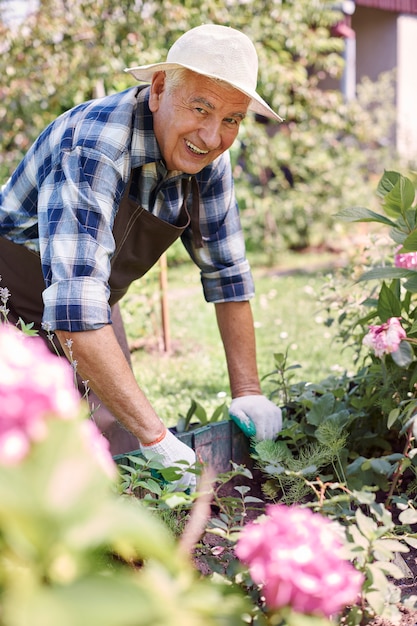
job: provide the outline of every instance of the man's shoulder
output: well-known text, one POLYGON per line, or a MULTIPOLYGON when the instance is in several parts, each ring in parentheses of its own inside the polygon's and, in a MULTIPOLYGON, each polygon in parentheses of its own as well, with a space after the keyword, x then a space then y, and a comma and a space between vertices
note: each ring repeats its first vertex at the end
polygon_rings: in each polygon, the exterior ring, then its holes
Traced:
POLYGON ((105 96, 101 98, 88 101, 75 107, 67 112, 67 119, 68 123, 85 124, 86 128, 90 126, 111 125, 125 126, 130 127, 132 123, 132 118, 137 105, 137 89, 131 87, 130 89, 105 96))
POLYGON ((124 91, 108 95, 101 98, 88 101, 74 107, 62 115, 51 126, 47 131, 53 143, 58 144, 61 150, 71 150, 79 147, 85 150, 96 150, 101 152, 108 153, 109 158, 117 159, 120 152, 125 150, 130 145, 134 115, 137 104, 137 88, 131 88, 124 91))

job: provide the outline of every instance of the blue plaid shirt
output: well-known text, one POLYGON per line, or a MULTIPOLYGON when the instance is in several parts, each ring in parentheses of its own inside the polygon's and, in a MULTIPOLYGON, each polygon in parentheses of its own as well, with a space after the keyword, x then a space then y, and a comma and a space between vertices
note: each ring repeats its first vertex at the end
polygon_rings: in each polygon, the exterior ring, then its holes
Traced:
MULTIPOLYGON (((45 281, 43 322, 51 329, 74 331, 96 329, 110 322, 109 293, 110 260, 115 246, 112 231, 113 222, 132 168, 141 168, 140 184, 134 191, 138 204, 169 223, 176 223, 182 203, 182 172, 166 172, 153 130, 153 119, 148 105, 149 89, 134 87, 123 92, 81 104, 63 114, 44 130, 0 192, 0 235, 40 253, 45 281)), ((200 210, 200 227, 204 243, 204 248, 195 248, 189 231, 185 232, 182 239, 192 259, 200 267, 205 299, 210 302, 240 301, 252 298, 254 291, 250 268, 245 255, 245 248, 234 191, 229 155, 225 153, 197 175, 201 195, 200 210)))

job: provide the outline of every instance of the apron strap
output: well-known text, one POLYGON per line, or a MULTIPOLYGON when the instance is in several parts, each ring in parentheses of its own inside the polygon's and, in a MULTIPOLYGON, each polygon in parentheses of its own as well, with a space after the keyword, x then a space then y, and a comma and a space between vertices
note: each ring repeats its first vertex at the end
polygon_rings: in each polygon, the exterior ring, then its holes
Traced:
MULTIPOLYGON (((200 196, 198 184, 197 180, 194 175, 191 178, 192 204, 190 218, 192 232, 193 236, 194 244, 196 248, 200 248, 204 247, 204 243, 201 232, 200 227, 200 217, 199 213, 200 205, 200 196)), ((187 184, 187 190, 186 194, 187 196, 189 187, 187 184)), ((185 199, 186 202, 186 195, 185 199)))

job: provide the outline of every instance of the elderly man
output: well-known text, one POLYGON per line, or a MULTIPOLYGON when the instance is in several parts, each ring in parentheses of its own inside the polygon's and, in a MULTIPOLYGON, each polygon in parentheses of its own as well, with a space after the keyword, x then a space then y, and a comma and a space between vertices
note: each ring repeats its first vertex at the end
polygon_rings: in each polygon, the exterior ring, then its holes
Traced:
MULTIPOLYGON (((155 412, 134 378, 118 303, 132 282, 144 275, 179 236, 200 270, 205 299, 215 304, 217 320, 226 356, 232 396, 230 415, 249 437, 274 438, 281 428, 281 410, 262 395, 257 372, 253 323, 249 300, 254 292, 237 209, 228 152, 249 109, 280 122, 279 118, 256 92, 258 59, 252 42, 238 30, 218 25, 203 25, 184 33, 170 49, 166 62, 127 69, 137 80, 146 84, 74 107, 44 130, 0 193, 0 276, 12 295, 8 303, 10 321, 33 322, 47 342, 52 332, 59 341, 58 350, 76 363, 79 378, 89 383, 89 402, 94 408, 93 418, 109 441, 113 454, 140 448, 146 456, 157 453, 167 467, 184 460, 191 464, 196 460, 193 451, 173 436, 155 412)), ((179 486, 193 486, 194 474, 184 471, 179 486)))

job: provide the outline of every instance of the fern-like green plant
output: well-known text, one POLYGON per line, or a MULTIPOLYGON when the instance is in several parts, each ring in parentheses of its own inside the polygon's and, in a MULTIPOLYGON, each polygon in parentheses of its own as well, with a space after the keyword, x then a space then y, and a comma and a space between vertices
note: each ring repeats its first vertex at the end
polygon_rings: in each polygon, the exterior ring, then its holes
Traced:
POLYGON ((269 499, 282 501, 286 504, 300 503, 311 491, 308 481, 325 471, 331 464, 335 465, 346 441, 345 437, 339 433, 339 429, 332 428, 332 421, 325 425, 320 425, 321 433, 321 439, 301 446, 296 455, 284 441, 262 441, 255 444, 254 456, 256 460, 257 468, 268 477, 262 485, 263 492, 269 499))

